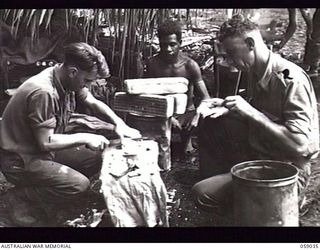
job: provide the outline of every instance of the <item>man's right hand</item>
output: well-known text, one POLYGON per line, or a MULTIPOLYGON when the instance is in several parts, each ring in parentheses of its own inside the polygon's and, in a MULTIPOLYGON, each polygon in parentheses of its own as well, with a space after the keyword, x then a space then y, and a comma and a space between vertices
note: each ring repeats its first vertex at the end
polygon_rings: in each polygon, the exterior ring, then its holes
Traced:
POLYGON ((197 113, 201 115, 204 119, 205 118, 208 116, 210 116, 212 118, 216 118, 220 116, 225 115, 229 110, 222 106, 224 100, 220 98, 213 98, 209 99, 203 100, 197 109, 197 113))
POLYGON ((224 101, 223 106, 232 112, 233 112, 243 117, 253 117, 258 113, 260 113, 255 108, 242 97, 238 95, 234 95, 236 96, 227 96, 224 101))
POLYGON ((91 134, 86 134, 84 140, 85 138, 85 142, 86 140, 85 146, 90 149, 96 151, 102 151, 108 146, 110 142, 105 137, 101 135, 91 134))
POLYGON ((180 123, 175 117, 171 117, 171 121, 172 125, 173 128, 177 128, 181 130, 182 130, 182 127, 180 123))

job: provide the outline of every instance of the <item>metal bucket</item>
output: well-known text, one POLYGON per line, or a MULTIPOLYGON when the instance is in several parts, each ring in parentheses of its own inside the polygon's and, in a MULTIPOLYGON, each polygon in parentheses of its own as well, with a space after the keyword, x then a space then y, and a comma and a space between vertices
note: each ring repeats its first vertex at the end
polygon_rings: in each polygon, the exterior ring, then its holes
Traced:
POLYGON ((234 196, 234 218, 237 226, 261 226, 265 227, 270 226, 276 227, 287 226, 299 226, 298 191, 297 183, 298 173, 298 169, 294 166, 290 164, 278 161, 261 160, 245 162, 235 165, 231 170, 233 180, 234 196))

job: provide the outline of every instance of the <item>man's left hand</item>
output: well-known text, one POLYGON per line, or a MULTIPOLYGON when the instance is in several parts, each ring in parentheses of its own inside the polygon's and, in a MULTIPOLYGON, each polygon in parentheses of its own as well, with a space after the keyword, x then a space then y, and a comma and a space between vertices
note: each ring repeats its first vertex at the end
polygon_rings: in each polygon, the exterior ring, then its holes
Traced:
POLYGON ((137 130, 128 126, 125 124, 121 125, 117 125, 115 131, 120 137, 121 138, 125 137, 134 138, 140 138, 142 137, 141 133, 137 130))
POLYGON ((252 116, 257 110, 253 107, 244 99, 241 96, 237 95, 235 96, 230 96, 226 97, 223 103, 223 106, 230 110, 231 112, 235 112, 241 116, 245 117, 252 116))
POLYGON ((195 111, 191 111, 193 112, 188 113, 186 118, 183 122, 182 127, 187 130, 190 131, 194 128, 198 126, 199 118, 200 118, 200 114, 195 111))

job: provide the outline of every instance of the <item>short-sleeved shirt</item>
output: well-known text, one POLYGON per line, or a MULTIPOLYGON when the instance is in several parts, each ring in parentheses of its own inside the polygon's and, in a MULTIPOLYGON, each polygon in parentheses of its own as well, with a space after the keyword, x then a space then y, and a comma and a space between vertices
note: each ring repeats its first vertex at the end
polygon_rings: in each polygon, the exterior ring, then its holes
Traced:
POLYGON ((39 155, 48 154, 48 152, 41 152, 36 140, 35 135, 36 130, 42 128, 47 128, 54 129, 56 133, 63 133, 67 124, 71 114, 75 111, 75 97, 77 94, 80 100, 84 100, 87 95, 87 89, 83 89, 77 93, 70 91, 64 89, 56 76, 56 70, 60 65, 55 66, 48 68, 27 80, 19 87, 14 95, 10 100, 3 114, 0 130, 0 147, 6 150, 22 155, 39 155))
MULTIPOLYGON (((271 52, 269 58, 265 72, 263 76, 258 83, 253 84, 249 84, 248 93, 251 104, 257 109, 263 113, 276 123, 283 125, 292 133, 301 134, 305 135, 309 141, 307 154, 302 156, 308 158, 317 153, 319 149, 319 128, 316 98, 312 83, 308 75, 297 65, 271 52)), ((278 159, 286 160, 287 156, 277 146, 277 142, 271 140, 269 136, 256 128, 252 123, 250 126, 249 138, 250 144, 259 150, 267 154, 276 155, 278 159)))

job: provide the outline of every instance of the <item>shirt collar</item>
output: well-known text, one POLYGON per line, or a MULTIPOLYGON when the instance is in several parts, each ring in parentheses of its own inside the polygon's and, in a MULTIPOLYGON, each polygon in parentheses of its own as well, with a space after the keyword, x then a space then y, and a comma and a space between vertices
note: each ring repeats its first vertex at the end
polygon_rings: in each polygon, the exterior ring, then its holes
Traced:
POLYGON ((57 74, 56 72, 61 65, 62 64, 58 64, 54 66, 53 71, 53 81, 54 85, 56 88, 58 92, 59 96, 64 96, 66 95, 67 91, 63 86, 61 83, 62 82, 58 79, 57 74))
POLYGON ((263 89, 266 90, 268 90, 268 86, 270 81, 271 75, 272 77, 273 67, 274 56, 273 54, 270 50, 269 52, 269 57, 268 59, 266 68, 264 73, 260 80, 255 84, 259 86, 263 89))

